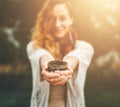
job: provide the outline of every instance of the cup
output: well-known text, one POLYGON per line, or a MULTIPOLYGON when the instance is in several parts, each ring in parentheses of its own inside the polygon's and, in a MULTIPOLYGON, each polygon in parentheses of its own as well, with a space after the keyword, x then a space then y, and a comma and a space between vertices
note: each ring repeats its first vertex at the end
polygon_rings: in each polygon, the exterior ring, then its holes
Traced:
POLYGON ((67 62, 60 60, 56 60, 58 61, 52 61, 48 62, 48 70, 49 72, 53 72, 57 70, 62 71, 67 70, 68 69, 68 65, 67 62))

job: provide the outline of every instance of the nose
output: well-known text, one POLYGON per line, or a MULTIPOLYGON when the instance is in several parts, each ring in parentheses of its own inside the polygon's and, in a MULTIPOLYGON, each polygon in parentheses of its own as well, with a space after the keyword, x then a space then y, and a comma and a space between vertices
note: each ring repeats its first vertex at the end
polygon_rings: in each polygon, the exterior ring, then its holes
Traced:
POLYGON ((57 19, 55 23, 55 24, 56 27, 60 27, 61 25, 61 23, 59 19, 57 19))

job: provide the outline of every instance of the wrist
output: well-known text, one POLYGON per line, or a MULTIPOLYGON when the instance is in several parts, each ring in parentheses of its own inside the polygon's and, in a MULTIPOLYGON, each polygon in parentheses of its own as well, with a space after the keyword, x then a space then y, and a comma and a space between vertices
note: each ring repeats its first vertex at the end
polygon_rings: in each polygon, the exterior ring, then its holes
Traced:
POLYGON ((48 62, 53 60, 53 59, 46 55, 43 55, 40 59, 40 65, 42 69, 46 68, 48 64, 48 62))
POLYGON ((68 56, 63 59, 63 60, 67 62, 68 63, 68 67, 73 70, 76 68, 79 62, 78 58, 74 56, 68 56))

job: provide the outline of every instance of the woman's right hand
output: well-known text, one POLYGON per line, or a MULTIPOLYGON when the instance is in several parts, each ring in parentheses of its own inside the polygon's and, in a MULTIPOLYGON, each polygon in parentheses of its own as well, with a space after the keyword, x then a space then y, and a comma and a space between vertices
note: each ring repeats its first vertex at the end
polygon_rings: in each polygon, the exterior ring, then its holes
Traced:
POLYGON ((55 85, 63 85, 67 82, 68 78, 67 80, 66 76, 62 75, 62 77, 59 73, 55 72, 49 72, 48 69, 48 62, 53 60, 48 56, 47 55, 43 55, 40 60, 40 65, 42 69, 42 72, 41 72, 43 79, 48 81, 50 84, 55 85))
POLYGON ((60 74, 51 72, 48 71, 48 62, 52 60, 47 56, 45 55, 43 56, 42 56, 40 61, 40 65, 42 69, 42 72, 41 72, 43 79, 48 81, 50 84, 55 85, 56 82, 60 80, 61 80, 60 74))

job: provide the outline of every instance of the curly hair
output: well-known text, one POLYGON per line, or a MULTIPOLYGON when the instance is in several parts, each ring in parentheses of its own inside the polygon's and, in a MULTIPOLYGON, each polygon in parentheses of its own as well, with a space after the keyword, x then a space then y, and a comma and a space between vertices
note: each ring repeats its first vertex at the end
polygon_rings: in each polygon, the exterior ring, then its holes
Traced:
MULTIPOLYGON (((34 47, 35 49, 40 48, 44 48, 48 50, 56 59, 61 59, 63 56, 64 55, 69 52, 69 51, 73 49, 76 38, 76 34, 73 28, 71 28, 72 36, 73 41, 72 42, 69 36, 67 36, 64 38, 66 42, 61 44, 61 46, 58 43, 52 35, 51 28, 53 27, 51 27, 54 21, 54 19, 52 17, 51 9, 52 9, 54 5, 59 4, 65 4, 67 7, 70 15, 72 18, 72 14, 73 15, 71 2, 68 0, 47 0, 44 5, 40 12, 38 14, 35 26, 33 29, 32 35, 32 39, 34 42, 34 47), (65 45, 62 48, 61 47, 63 45, 65 45)), ((67 35, 69 35, 68 33, 67 35)))

